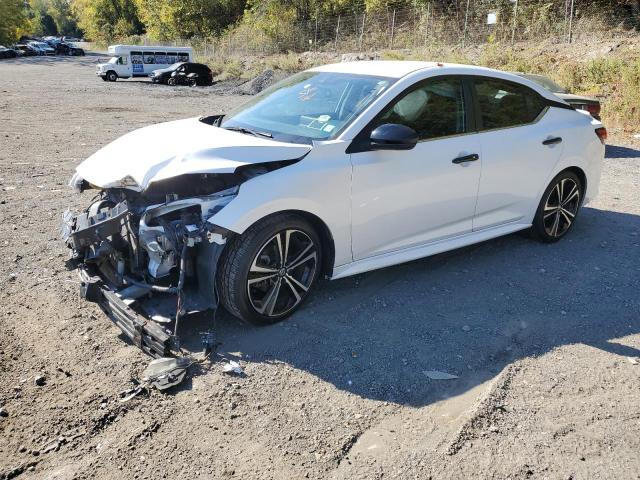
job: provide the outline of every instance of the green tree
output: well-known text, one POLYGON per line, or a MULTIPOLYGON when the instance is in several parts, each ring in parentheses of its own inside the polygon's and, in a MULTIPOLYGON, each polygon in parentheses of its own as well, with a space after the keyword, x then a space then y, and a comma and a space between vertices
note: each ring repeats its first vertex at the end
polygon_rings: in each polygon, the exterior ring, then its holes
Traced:
POLYGON ((49 0, 49 13, 54 20, 59 34, 70 36, 77 36, 81 33, 77 23, 77 18, 71 4, 70 0, 49 0))
POLYGON ((28 14, 23 0, 2 0, 2 5, 0 8, 0 44, 4 45, 13 43, 22 35, 29 32, 31 27, 27 14, 28 14))
POLYGON ((72 0, 72 10, 78 18, 78 25, 83 31, 88 39, 108 43, 119 37, 143 33, 144 28, 138 17, 137 9, 133 0, 72 0))
POLYGON ((205 37, 218 35, 226 28, 241 18, 244 12, 245 0, 135 0, 142 21, 146 27, 147 34, 154 39, 164 40, 178 38, 205 37))

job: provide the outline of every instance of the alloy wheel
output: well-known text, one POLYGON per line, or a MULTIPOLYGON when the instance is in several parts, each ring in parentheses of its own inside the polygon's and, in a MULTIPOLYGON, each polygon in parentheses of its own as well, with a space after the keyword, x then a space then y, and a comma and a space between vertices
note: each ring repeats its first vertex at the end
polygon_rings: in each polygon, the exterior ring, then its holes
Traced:
POLYGON ((572 178, 563 178, 553 187, 548 196, 545 203, 543 215, 543 222, 546 233, 551 237, 558 238, 562 236, 568 231, 572 224, 578 211, 580 204, 580 187, 572 178))
POLYGON ((318 254, 317 247, 309 235, 300 230, 288 229, 280 232, 269 239, 259 250, 251 264, 247 282, 247 292, 252 306, 259 314, 270 317, 282 316, 293 309, 303 300, 312 284, 316 274, 318 254))

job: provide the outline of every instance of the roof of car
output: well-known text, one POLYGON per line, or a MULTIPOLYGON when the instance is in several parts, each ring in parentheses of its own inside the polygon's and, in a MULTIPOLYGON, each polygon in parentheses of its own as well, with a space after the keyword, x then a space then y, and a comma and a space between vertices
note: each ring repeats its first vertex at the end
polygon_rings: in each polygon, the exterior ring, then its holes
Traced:
POLYGON ((310 69, 312 71, 317 71, 339 73, 348 73, 388 77, 395 78, 400 78, 414 71, 422 69, 436 67, 438 64, 434 62, 410 61, 354 61, 352 62, 344 62, 320 66, 310 69))
MULTIPOLYGON (((461 70, 459 69, 468 70, 468 74, 480 73, 491 74, 497 73, 501 74, 508 73, 484 67, 469 65, 449 63, 418 61, 357 61, 336 63, 317 67, 310 69, 310 71, 317 71, 339 73, 348 73, 370 75, 394 78, 401 78, 413 72, 424 69, 437 68, 445 70, 452 69, 461 70)), ((515 80, 518 78, 513 75, 509 75, 515 80)))

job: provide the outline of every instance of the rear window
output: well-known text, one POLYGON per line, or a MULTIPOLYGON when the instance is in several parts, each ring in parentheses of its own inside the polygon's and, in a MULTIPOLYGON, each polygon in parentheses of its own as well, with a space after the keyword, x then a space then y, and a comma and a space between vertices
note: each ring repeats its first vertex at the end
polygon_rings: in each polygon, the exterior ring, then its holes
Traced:
POLYGON ((474 83, 475 89, 478 100, 482 125, 482 130, 486 130, 504 128, 527 124, 535 121, 547 104, 538 93, 523 85, 495 79, 485 79, 475 78, 474 83))

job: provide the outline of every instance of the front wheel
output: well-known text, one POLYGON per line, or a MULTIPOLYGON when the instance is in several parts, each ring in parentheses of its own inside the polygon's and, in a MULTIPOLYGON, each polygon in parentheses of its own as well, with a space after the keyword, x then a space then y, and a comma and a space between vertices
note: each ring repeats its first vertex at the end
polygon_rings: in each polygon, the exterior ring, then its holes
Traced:
POLYGON ((565 171, 557 175, 548 186, 543 195, 535 215, 532 227, 533 235, 545 242, 555 242, 565 236, 573 226, 581 205, 584 193, 584 186, 576 174, 570 171, 565 171))
POLYGON ((115 82, 118 78, 118 75, 113 71, 108 71, 106 75, 107 80, 111 82, 115 82))
POLYGON ((175 86, 176 84, 176 79, 172 77, 167 80, 167 84, 170 86, 175 86))
POLYGON ((243 320, 256 324, 270 324, 278 322, 293 313, 304 301, 318 278, 321 267, 321 241, 314 227, 303 218, 293 214, 284 214, 271 217, 251 227, 242 235, 231 239, 220 260, 217 273, 217 283, 221 302, 230 313, 243 320))

